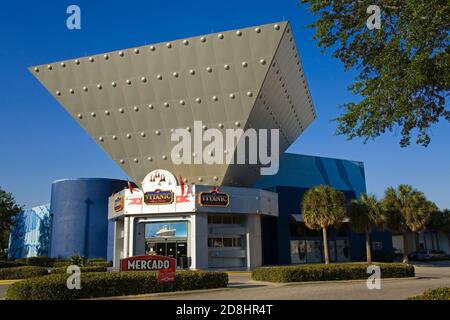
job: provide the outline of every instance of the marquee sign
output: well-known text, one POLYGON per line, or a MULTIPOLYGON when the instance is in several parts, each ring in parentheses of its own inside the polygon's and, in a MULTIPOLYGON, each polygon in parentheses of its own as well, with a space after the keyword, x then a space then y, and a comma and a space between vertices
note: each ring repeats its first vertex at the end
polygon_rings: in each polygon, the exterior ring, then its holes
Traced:
POLYGON ((169 204, 173 203, 174 199, 174 195, 173 191, 167 190, 162 190, 158 189, 154 191, 145 192, 144 195, 144 202, 148 205, 154 205, 169 204))
POLYGON ((115 199, 114 202, 114 211, 117 212, 122 211, 124 208, 124 200, 123 196, 119 194, 115 199))
POLYGON ((153 255, 145 255, 143 256, 135 256, 123 259, 121 259, 120 267, 120 271, 124 272, 139 271, 158 271, 158 282, 171 282, 175 281, 176 264, 176 260, 173 258, 165 256, 153 255))
POLYGON ((152 191, 158 189, 162 189, 169 190, 178 185, 176 177, 170 172, 162 169, 152 171, 146 175, 142 182, 142 188, 144 192, 152 191))
POLYGON ((220 192, 218 188, 216 188, 209 192, 203 192, 199 193, 198 200, 199 206, 203 206, 228 207, 230 199, 229 194, 222 192, 220 192))

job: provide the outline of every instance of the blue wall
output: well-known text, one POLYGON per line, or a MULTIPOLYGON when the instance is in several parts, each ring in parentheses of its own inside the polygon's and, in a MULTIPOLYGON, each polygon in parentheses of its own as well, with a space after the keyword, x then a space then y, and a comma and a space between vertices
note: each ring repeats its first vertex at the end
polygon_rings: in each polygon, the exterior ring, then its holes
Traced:
POLYGON ((50 204, 39 206, 27 209, 19 213, 13 220, 14 224, 11 230, 9 242, 8 257, 10 259, 17 259, 22 258, 48 255, 48 251, 50 243, 51 221, 50 208, 50 204))
MULTIPOLYGON (((262 219, 262 226, 263 264, 291 264, 290 249, 290 240, 289 225, 292 214, 301 214, 301 203, 305 192, 310 188, 322 184, 328 185, 343 192, 347 200, 356 198, 366 191, 364 167, 363 162, 286 153, 280 157, 280 168, 278 174, 271 176, 262 176, 254 187, 267 189, 278 193, 279 218, 274 221, 267 219, 262 219)), ((349 230, 348 235, 350 246, 350 256, 353 261, 365 260, 365 236, 349 230)), ((373 251, 374 258, 392 255, 392 239, 389 232, 378 232, 374 230, 371 241, 382 241, 382 249, 373 251)), ((336 232, 331 228, 329 232, 329 240, 337 239, 336 232)), ((322 239, 319 234, 316 239, 322 239)))
POLYGON ((71 256, 77 254, 90 258, 111 258, 112 254, 112 245, 108 238, 108 228, 111 228, 107 219, 108 207, 108 197, 113 193, 120 191, 127 185, 126 181, 121 180, 97 178, 84 178, 80 179, 72 179, 55 181, 52 186, 51 199, 51 212, 53 216, 53 222, 50 252, 51 257, 60 258, 66 258, 71 256))

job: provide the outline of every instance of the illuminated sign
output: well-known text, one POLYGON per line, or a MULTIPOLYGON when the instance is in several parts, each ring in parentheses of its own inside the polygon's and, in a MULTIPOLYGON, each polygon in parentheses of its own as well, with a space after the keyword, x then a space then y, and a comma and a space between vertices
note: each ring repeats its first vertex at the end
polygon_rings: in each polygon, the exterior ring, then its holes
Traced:
POLYGON ((227 207, 229 204, 230 196, 226 193, 220 192, 217 188, 209 192, 203 192, 199 193, 198 200, 199 205, 202 206, 208 206, 227 207))
POLYGON ((122 196, 120 195, 118 195, 114 201, 114 208, 115 212, 118 212, 123 210, 124 206, 124 200, 122 196))
POLYGON ((148 205, 150 205, 171 204, 172 203, 174 199, 174 195, 173 191, 167 191, 161 190, 157 189, 159 190, 144 193, 144 202, 148 205))

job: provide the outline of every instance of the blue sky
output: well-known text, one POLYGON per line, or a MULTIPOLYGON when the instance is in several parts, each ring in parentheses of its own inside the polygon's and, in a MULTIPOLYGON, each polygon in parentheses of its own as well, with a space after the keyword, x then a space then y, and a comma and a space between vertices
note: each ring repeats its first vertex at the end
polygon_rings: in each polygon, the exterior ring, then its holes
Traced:
POLYGON ((29 66, 158 42, 284 20, 290 20, 312 95, 318 118, 290 148, 291 152, 365 161, 368 191, 381 196, 386 187, 406 182, 423 191, 442 208, 450 208, 450 124, 442 122, 432 129, 432 142, 428 148, 413 146, 401 149, 398 143, 400 136, 395 132, 365 144, 360 140, 349 141, 334 135, 335 123, 330 121, 340 113, 338 106, 355 98, 346 90, 355 74, 345 73, 339 61, 321 53, 312 39, 313 31, 304 27, 313 20, 304 7, 296 7, 296 0, 165 1, 85 1, 10 1, 3 4, 0 13, 0 186, 14 194, 19 203, 28 206, 38 205, 49 201, 51 182, 57 179, 80 177, 103 177, 126 178, 124 173, 63 109, 27 70, 29 66), (82 13, 81 30, 70 31, 66 27, 66 7, 71 4, 79 5, 82 13))

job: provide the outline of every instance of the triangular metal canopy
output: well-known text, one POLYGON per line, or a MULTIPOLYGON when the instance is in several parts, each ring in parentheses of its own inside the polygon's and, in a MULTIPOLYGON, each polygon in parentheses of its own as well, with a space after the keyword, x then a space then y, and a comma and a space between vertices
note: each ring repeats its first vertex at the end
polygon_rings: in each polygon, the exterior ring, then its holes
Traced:
POLYGON ((208 164, 174 165, 170 156, 174 143, 170 141, 173 130, 179 128, 192 128, 194 121, 202 121, 205 128, 216 128, 223 131, 229 128, 280 129, 280 154, 285 151, 316 117, 315 112, 289 22, 271 24, 189 38, 117 51, 32 67, 29 69, 75 120, 79 123, 134 181, 140 183, 147 173, 158 168, 168 170, 184 178, 186 183, 251 186, 260 176, 259 165, 223 164, 208 164))

